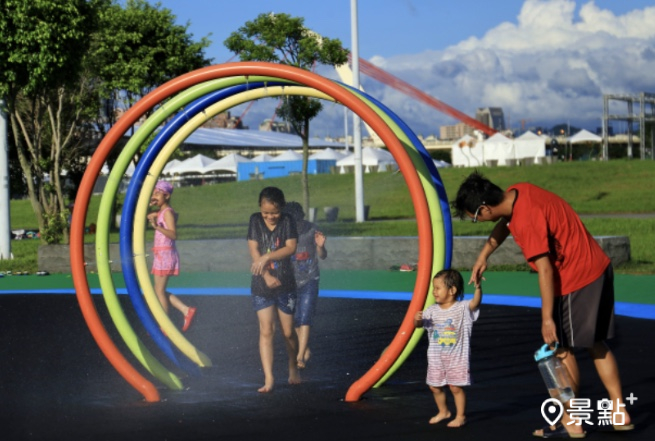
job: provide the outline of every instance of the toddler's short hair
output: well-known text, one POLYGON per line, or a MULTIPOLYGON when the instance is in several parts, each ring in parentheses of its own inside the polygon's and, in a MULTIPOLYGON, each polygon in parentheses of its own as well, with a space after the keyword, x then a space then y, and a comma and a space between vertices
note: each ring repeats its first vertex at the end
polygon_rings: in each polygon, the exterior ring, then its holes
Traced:
POLYGON ((456 270, 450 269, 445 269, 440 271, 434 276, 433 280, 435 279, 442 278, 445 284, 448 289, 455 287, 456 289, 456 298, 458 301, 463 299, 464 295, 464 283, 462 275, 456 270))

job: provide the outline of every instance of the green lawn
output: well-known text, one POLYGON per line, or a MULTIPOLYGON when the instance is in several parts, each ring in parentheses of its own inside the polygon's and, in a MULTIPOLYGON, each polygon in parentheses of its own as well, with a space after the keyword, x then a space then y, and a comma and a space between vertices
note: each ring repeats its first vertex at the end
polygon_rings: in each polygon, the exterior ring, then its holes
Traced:
MULTIPOLYGON (((503 188, 515 182, 527 181, 544 187, 564 197, 581 214, 655 213, 655 161, 615 160, 607 162, 580 161, 540 166, 481 168, 482 172, 503 188)), ((319 208, 317 222, 329 236, 413 236, 417 234, 413 207, 409 193, 401 173, 373 173, 364 175, 364 196, 366 205, 370 206, 370 219, 375 222, 355 223, 354 190, 354 175, 320 175, 310 176, 311 205, 319 208), (326 223, 323 211, 324 206, 339 206, 338 222, 326 223)), ((265 185, 274 185, 283 189, 288 200, 301 200, 300 176, 272 180, 237 182, 176 189, 171 202, 180 215, 179 226, 180 239, 245 237, 249 215, 257 209, 257 195, 265 185)), ((655 252, 649 244, 655 243, 655 219, 638 219, 607 217, 583 218, 592 235, 624 235, 630 238, 633 261, 617 269, 617 272, 655 274, 655 252)), ((36 271, 36 258, 37 240, 12 241, 13 261, 0 261, 0 269, 36 271)), ((12 228, 36 228, 36 223, 29 201, 11 201, 12 228)), ((448 195, 452 200, 459 184, 473 169, 440 169, 441 176, 448 195)), ((488 235, 494 225, 485 223, 475 224, 455 220, 453 224, 455 236, 488 235)), ((90 202, 86 225, 96 222, 96 218, 100 197, 95 195, 90 202)), ((118 233, 113 233, 110 241, 118 242, 118 233)), ((94 235, 87 235, 88 242, 95 240, 94 235)))

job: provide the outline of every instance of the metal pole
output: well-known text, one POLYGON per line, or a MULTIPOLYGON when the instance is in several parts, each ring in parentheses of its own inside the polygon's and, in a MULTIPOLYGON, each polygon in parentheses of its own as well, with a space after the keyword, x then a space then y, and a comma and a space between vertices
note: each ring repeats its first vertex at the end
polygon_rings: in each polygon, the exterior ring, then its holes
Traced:
POLYGON ((0 98, 0 259, 7 260, 12 258, 11 251, 11 234, 10 215, 9 192, 9 165, 8 167, 7 117, 5 101, 0 98))
POLYGON ((349 141, 348 136, 349 138, 348 119, 348 108, 344 106, 344 144, 345 148, 344 153, 347 154, 349 153, 349 141))
MULTIPOLYGON (((362 158, 361 133, 361 122, 359 116, 353 113, 353 138, 354 152, 355 174, 355 192, 356 222, 362 222, 365 220, 364 211, 364 199, 362 158)), ((353 82, 352 86, 356 89, 360 88, 359 67, 358 38, 357 0, 351 0, 351 30, 352 60, 353 82)))

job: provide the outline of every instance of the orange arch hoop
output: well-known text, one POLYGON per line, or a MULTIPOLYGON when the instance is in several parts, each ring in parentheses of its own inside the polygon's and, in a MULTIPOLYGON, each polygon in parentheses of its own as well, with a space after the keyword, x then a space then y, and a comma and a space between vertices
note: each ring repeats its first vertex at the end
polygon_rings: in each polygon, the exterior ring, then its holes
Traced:
POLYGON ((72 276, 79 304, 88 327, 103 353, 118 372, 150 402, 160 400, 159 394, 154 385, 142 376, 123 356, 111 340, 99 317, 92 300, 86 275, 84 253, 84 227, 92 190, 109 154, 124 134, 147 112, 171 96, 200 83, 221 78, 240 76, 267 76, 291 81, 321 91, 354 112, 377 133, 394 157, 408 187, 416 214, 419 242, 418 260, 422 263, 418 268, 415 287, 407 313, 397 333, 385 352, 369 371, 351 386, 346 395, 346 401, 356 401, 385 374, 404 349, 414 330, 413 319, 415 312, 423 308, 429 288, 433 259, 433 236, 428 205, 423 187, 413 163, 400 141, 378 114, 354 94, 338 84, 313 73, 285 65, 257 62, 239 62, 206 67, 181 76, 166 83, 142 98, 121 117, 100 143, 88 166, 79 188, 71 223, 70 254, 72 276))

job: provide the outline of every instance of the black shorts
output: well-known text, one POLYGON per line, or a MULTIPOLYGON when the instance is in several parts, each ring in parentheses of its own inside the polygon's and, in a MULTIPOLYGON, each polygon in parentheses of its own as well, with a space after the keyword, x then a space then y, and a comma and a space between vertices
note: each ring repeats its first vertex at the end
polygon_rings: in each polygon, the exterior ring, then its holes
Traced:
POLYGON ((613 269, 610 263, 604 273, 593 282, 579 290, 555 299, 553 313, 557 329, 557 335, 561 346, 569 348, 590 348, 597 342, 603 341, 614 337, 614 288, 613 269))

